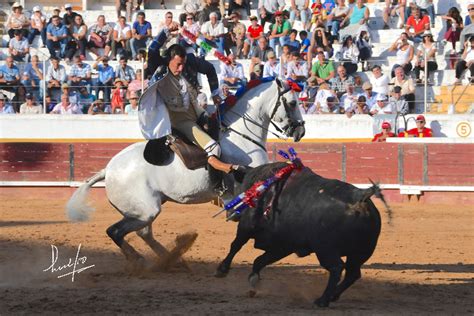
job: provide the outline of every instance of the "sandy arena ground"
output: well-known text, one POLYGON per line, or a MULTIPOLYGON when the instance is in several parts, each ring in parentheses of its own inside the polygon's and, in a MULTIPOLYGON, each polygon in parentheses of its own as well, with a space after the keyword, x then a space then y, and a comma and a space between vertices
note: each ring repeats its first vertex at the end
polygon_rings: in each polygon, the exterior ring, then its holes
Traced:
MULTIPOLYGON (((102 189, 94 189, 92 196, 97 209, 90 222, 76 224, 67 222, 63 208, 73 189, 0 189, 0 315, 19 314, 173 314, 266 314, 297 315, 321 312, 311 306, 313 299, 320 296, 326 284, 328 275, 318 264, 314 256, 299 258, 293 255, 263 270, 260 290, 255 298, 248 297, 247 276, 254 258, 260 253, 250 243, 236 256, 234 267, 226 279, 217 279, 213 275, 218 262, 224 257, 235 234, 236 223, 225 223, 223 215, 215 219, 210 218, 219 208, 210 204, 185 206, 174 204, 166 204, 162 213, 154 223, 154 231, 156 238, 171 248, 177 235, 192 231, 199 233, 196 242, 184 256, 192 271, 175 270, 166 272, 141 271, 133 272, 127 268, 125 259, 105 233, 107 227, 120 219, 120 215, 108 204, 102 189), (87 256, 87 260, 83 266, 96 265, 76 275, 73 283, 70 276, 62 278, 56 277, 73 269, 67 269, 54 273, 41 271, 51 266, 51 245, 57 246, 59 253, 58 265, 67 264, 70 257, 74 261, 79 244, 83 245, 79 257, 87 256)), ((449 205, 434 206, 411 203, 392 205, 394 213, 393 226, 387 225, 384 209, 377 203, 384 219, 384 223, 376 252, 364 268, 362 278, 328 309, 320 311, 326 314, 474 314, 474 211, 472 207, 449 205)), ((133 233, 127 238, 147 259, 151 267, 157 258, 140 238, 133 233)))

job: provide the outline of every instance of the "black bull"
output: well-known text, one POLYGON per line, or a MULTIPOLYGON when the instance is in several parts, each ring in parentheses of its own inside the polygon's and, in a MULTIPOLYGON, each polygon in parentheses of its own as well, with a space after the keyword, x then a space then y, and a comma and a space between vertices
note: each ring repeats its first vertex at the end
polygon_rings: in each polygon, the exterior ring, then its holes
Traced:
MULTIPOLYGON (((255 240, 255 248, 265 250, 263 254, 255 259, 249 281, 253 289, 251 293, 255 294, 255 287, 259 279, 259 273, 265 267, 293 253, 303 257, 315 252, 321 266, 330 271, 329 280, 323 295, 313 302, 322 308, 328 306, 330 301, 336 301, 345 290, 361 277, 361 267, 371 256, 374 252, 381 229, 381 221, 380 214, 370 198, 374 194, 383 199, 379 187, 375 185, 368 189, 359 189, 352 185, 341 181, 323 178, 306 168, 300 171, 293 171, 290 177, 272 186, 261 198, 255 208, 244 210, 240 218, 236 237, 227 256, 218 267, 216 276, 223 277, 228 273, 232 261, 237 252, 251 239, 255 240), (343 281, 339 283, 344 268, 346 272, 343 281), (346 257, 345 264, 341 257, 346 257)), ((252 169, 245 175, 240 192, 245 191, 258 181, 267 179, 286 164, 284 163, 272 163, 252 169)))

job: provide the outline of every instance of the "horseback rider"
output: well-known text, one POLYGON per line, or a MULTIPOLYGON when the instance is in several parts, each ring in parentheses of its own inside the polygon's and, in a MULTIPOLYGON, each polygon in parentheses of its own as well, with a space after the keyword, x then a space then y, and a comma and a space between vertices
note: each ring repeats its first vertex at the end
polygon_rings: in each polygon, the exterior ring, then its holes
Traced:
POLYGON ((140 126, 146 139, 156 139, 171 134, 171 127, 182 133, 191 141, 207 152, 209 165, 215 169, 227 173, 238 170, 239 166, 226 163, 219 159, 221 150, 218 142, 210 137, 202 128, 209 120, 206 111, 198 105, 197 97, 199 93, 198 73, 205 74, 208 80, 214 102, 216 106, 221 103, 219 91, 217 74, 212 64, 202 58, 197 57, 191 53, 187 53, 185 47, 178 44, 170 45, 164 57, 160 53, 160 49, 164 46, 172 30, 164 27, 149 46, 146 73, 152 75, 149 86, 140 100, 139 111, 140 126))

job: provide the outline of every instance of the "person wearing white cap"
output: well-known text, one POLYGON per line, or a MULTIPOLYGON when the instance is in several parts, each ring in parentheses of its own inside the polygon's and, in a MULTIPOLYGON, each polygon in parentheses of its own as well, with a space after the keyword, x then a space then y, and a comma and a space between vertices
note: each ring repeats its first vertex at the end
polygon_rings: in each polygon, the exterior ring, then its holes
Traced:
POLYGON ((33 9, 33 14, 32 14, 30 19, 31 23, 30 28, 30 32, 28 36, 28 41, 30 45, 31 45, 34 39, 37 35, 40 35, 44 46, 46 43, 46 17, 42 14, 41 9, 39 6, 34 6, 33 9))
POLYGON ((12 12, 6 21, 6 25, 8 29, 8 34, 10 37, 10 39, 14 37, 14 30, 21 30, 23 33, 23 37, 27 37, 29 32, 28 29, 30 25, 30 21, 29 20, 22 11, 23 9, 22 5, 18 2, 15 2, 12 6, 12 12))
POLYGON ((381 114, 392 114, 393 112, 391 103, 387 103, 387 98, 385 95, 379 94, 376 99, 378 101, 370 111, 370 114, 374 115, 381 114))
POLYGON ((78 13, 74 12, 71 4, 68 3, 64 5, 66 12, 63 16, 63 23, 67 26, 68 26, 74 23, 74 20, 77 14, 78 13))

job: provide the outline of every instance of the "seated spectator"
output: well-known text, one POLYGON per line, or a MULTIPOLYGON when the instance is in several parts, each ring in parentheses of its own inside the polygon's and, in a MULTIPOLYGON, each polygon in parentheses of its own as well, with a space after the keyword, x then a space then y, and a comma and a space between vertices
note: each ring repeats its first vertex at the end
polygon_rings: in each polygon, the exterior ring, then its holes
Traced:
MULTIPOLYGON (((185 23, 182 25, 183 29, 189 32, 194 35, 194 36, 199 37, 200 33, 200 26, 199 24, 195 22, 194 17, 192 14, 187 14, 185 17, 185 23)), ((197 44, 195 43, 190 39, 186 37, 182 36, 180 42, 181 45, 185 47, 192 47, 194 51, 197 51, 197 44)))
MULTIPOLYGON (((218 21, 218 16, 216 12, 211 12, 209 16, 210 20, 201 25, 201 32, 204 37, 205 41, 209 44, 217 48, 220 53, 224 54, 224 40, 225 30, 222 22, 218 21)), ((201 56, 203 56, 207 53, 201 48, 201 56)))
POLYGON ((69 37, 67 27, 61 23, 59 16, 53 16, 51 24, 48 25, 46 30, 47 34, 47 38, 46 45, 49 51, 51 57, 57 57, 61 59, 65 57, 66 48, 69 41, 69 37), (56 53, 56 49, 60 50, 59 57, 56 53))
POLYGON ((45 99, 45 105, 46 113, 48 114, 53 110, 57 103, 55 100, 52 100, 50 95, 48 94, 46 94, 45 99))
POLYGON ((329 85, 325 83, 321 83, 320 86, 315 98, 315 104, 316 108, 315 113, 319 114, 323 113, 327 113, 330 111, 328 105, 328 98, 331 97, 336 97, 336 95, 334 91, 330 89, 329 85))
POLYGON ((0 89, 6 90, 14 93, 15 95, 18 91, 18 88, 20 84, 20 72, 18 67, 14 64, 13 57, 7 56, 5 60, 5 64, 0 67, 0 89))
POLYGON ((117 55, 124 56, 128 58, 131 58, 130 40, 132 36, 131 28, 126 22, 125 17, 121 16, 118 20, 114 27, 113 31, 113 35, 111 43, 112 59, 115 60, 117 59, 117 55))
POLYGON ((359 51, 358 61, 362 63, 362 71, 365 71, 364 72, 369 70, 368 64, 368 60, 372 57, 372 46, 370 38, 367 33, 366 31, 361 31, 356 39, 356 43, 355 43, 359 51))
POLYGON ((280 55, 279 63, 279 67, 280 71, 279 76, 281 78, 287 78, 287 72, 288 64, 291 60, 290 48, 289 47, 286 43, 283 47, 281 57, 280 55))
POLYGON ((243 52, 244 58, 248 58, 252 55, 252 51, 254 47, 256 47, 259 40, 263 35, 263 28, 262 26, 258 24, 258 20, 256 16, 251 16, 250 19, 251 24, 248 28, 246 34, 246 39, 244 42, 243 52))
POLYGON ((29 58, 29 51, 30 49, 29 44, 27 39, 23 37, 23 34, 21 30, 15 30, 14 34, 14 38, 10 40, 8 49, 9 53, 13 58, 15 61, 24 62, 28 62, 29 58))
POLYGON ((326 57, 330 57, 333 53, 333 49, 330 43, 327 38, 326 34, 323 28, 318 28, 313 31, 313 37, 312 37, 310 46, 308 50, 307 59, 308 63, 311 63, 315 51, 319 51, 321 48, 325 53, 326 57))
POLYGON ((273 49, 269 47, 266 38, 263 36, 258 39, 258 44, 253 50, 251 61, 249 69, 250 73, 255 72, 254 68, 256 65, 260 65, 265 62, 267 61, 268 52, 271 51, 273 52, 273 49))
POLYGON ((134 92, 132 93, 131 93, 128 99, 130 103, 126 105, 125 110, 125 114, 132 115, 138 115, 138 95, 134 92))
POLYGON ((264 64, 263 69, 263 73, 262 77, 264 78, 269 77, 273 77, 278 78, 280 73, 280 69, 279 62, 276 57, 274 52, 270 50, 267 54, 267 60, 264 64))
POLYGON ((136 60, 139 49, 146 48, 148 43, 152 38, 152 28, 151 23, 145 20, 145 13, 139 12, 137 15, 136 20, 133 24, 132 29, 132 37, 130 40, 130 44, 132 52, 132 58, 136 60))
POLYGON ((392 86, 400 86, 402 90, 401 89, 401 94, 404 99, 408 102, 410 112, 413 112, 415 108, 415 86, 412 78, 405 76, 402 66, 395 69, 395 77, 391 81, 392 86))
POLYGON ((407 131, 406 131, 399 133, 398 137, 432 137, 433 135, 432 130, 429 128, 425 127, 426 121, 424 116, 419 114, 416 118, 416 127, 407 131))
POLYGON ((369 30, 367 24, 370 14, 369 8, 364 4, 365 0, 356 0, 356 4, 351 8, 342 22, 341 25, 345 26, 348 21, 350 23, 339 31, 339 35, 340 33, 340 38, 344 38, 347 35, 359 34, 361 30, 366 30, 369 34, 369 30))
POLYGON ((364 95, 366 99, 366 103, 369 107, 369 109, 372 109, 376 104, 377 96, 380 95, 373 91, 373 87, 371 83, 367 81, 368 82, 364 82, 362 86, 363 93, 362 93, 359 95, 364 95))
POLYGON ((1 93, 0 94, 0 115, 3 114, 16 114, 16 113, 11 103, 7 102, 8 101, 5 96, 1 93))
POLYGON ((42 114, 43 110, 41 106, 34 100, 34 97, 32 93, 26 93, 26 102, 22 104, 21 104, 19 113, 22 114, 42 114))
POLYGON ((301 42, 300 53, 302 54, 302 58, 306 59, 310 45, 310 41, 308 38, 308 34, 307 32, 303 30, 302 32, 301 30, 299 34, 301 42))
POLYGON ((346 91, 346 84, 355 84, 354 77, 351 77, 353 76, 347 74, 346 69, 341 65, 337 67, 337 76, 331 79, 331 89, 335 91, 337 97, 340 98, 346 91))
POLYGON ((126 87, 124 83, 121 79, 117 77, 114 82, 114 89, 112 90, 111 109, 113 114, 120 114, 124 113, 125 100, 126 94, 126 87))
POLYGON ((56 105, 50 113, 51 114, 82 114, 82 112, 79 107, 76 103, 71 103, 70 100, 69 96, 67 94, 63 94, 61 97, 61 102, 56 105))
POLYGON ((291 25, 290 22, 283 18, 283 15, 281 11, 277 11, 275 14, 275 22, 272 26, 271 36, 270 34, 269 39, 269 44, 272 49, 277 53, 276 47, 279 45, 282 47, 286 44, 289 39, 289 33, 291 29, 291 25))
POLYGON ((79 95, 76 89, 70 89, 69 85, 67 83, 63 83, 61 86, 61 96, 59 100, 61 100, 61 98, 64 94, 65 95, 69 97, 69 102, 74 104, 78 104, 79 102, 79 95))
POLYGON ((122 10, 126 12, 124 17, 125 21, 131 22, 132 16, 132 14, 133 0, 115 0, 115 6, 117 14, 117 18, 119 21, 122 16, 122 10))
POLYGON ((135 77, 135 73, 132 67, 128 66, 127 64, 127 60, 126 58, 122 56, 119 61, 119 66, 118 64, 115 70, 115 78, 121 79, 125 85, 126 87, 135 77))
POLYGON ((396 51, 397 58, 395 64, 392 68, 392 72, 391 76, 394 77, 394 70, 399 67, 402 67, 406 75, 408 75, 412 69, 412 65, 411 62, 414 56, 414 49, 412 45, 408 41, 408 36, 405 32, 400 35, 400 37, 390 46, 389 51, 396 51))
POLYGON ((405 27, 405 31, 408 35, 408 39, 412 40, 415 43, 420 43, 422 40, 422 34, 426 31, 430 30, 430 21, 427 15, 422 15, 421 11, 417 8, 412 10, 412 15, 408 19, 405 27))
POLYGON ((96 102, 96 97, 88 91, 86 87, 82 87, 79 89, 78 100, 78 105, 81 110, 84 114, 87 114, 90 107, 95 100, 96 102))
POLYGON ((64 5, 65 13, 63 16, 62 22, 67 26, 69 26, 74 23, 75 18, 78 13, 74 12, 71 4, 68 3, 64 5))
MULTIPOLYGON (((355 108, 357 104, 358 97, 355 93, 355 88, 354 84, 350 83, 346 83, 346 92, 341 96, 340 101, 340 106, 346 113, 351 111, 351 109, 355 108)), ((365 98, 364 101, 365 103, 365 98)))
POLYGON ((147 79, 143 82, 142 70, 138 68, 135 74, 135 79, 130 82, 128 86, 128 90, 127 95, 132 95, 130 94, 135 93, 139 96, 142 94, 142 88, 144 88, 148 87, 149 80, 147 79), (142 86, 142 81, 143 83, 143 85, 142 86))
POLYGON ((184 26, 188 16, 192 16, 193 18, 193 22, 198 16, 199 12, 202 8, 201 9, 202 4, 200 0, 182 0, 182 7, 184 11, 184 12, 180 14, 179 19, 180 26, 184 26))
POLYGON ((47 45, 46 44, 46 17, 43 15, 39 6, 34 6, 33 9, 33 14, 31 15, 30 22, 30 29, 28 37, 28 41, 30 45, 33 43, 34 39, 37 35, 41 36, 43 46, 47 45))
POLYGON ((462 83, 462 78, 465 70, 468 69, 470 70, 470 83, 474 83, 474 36, 471 36, 470 40, 465 42, 464 51, 459 61, 457 62, 456 67, 455 75, 456 79, 455 84, 458 85, 462 83))
POLYGON ((238 59, 242 57, 244 41, 245 41, 246 29, 245 25, 240 21, 240 13, 237 11, 230 15, 229 20, 230 18, 228 29, 228 37, 226 37, 226 51, 228 55, 231 53, 231 49, 235 46, 235 55, 238 59))
POLYGON ((377 95, 376 102, 376 104, 371 108, 370 113, 371 115, 386 114, 391 114, 394 112, 390 103, 387 102, 387 97, 384 95, 377 95))
POLYGON ((347 1, 343 0, 337 0, 337 5, 333 11, 327 17, 327 27, 331 29, 331 34, 333 39, 338 40, 339 40, 339 31, 343 25, 341 25, 344 20, 349 12, 350 8, 346 6, 345 2, 347 1))
POLYGON ((91 115, 102 114, 112 114, 111 109, 109 105, 105 103, 102 99, 100 99, 96 101, 89 107, 88 112, 87 114, 91 115))
POLYGON ((44 79, 43 75, 42 66, 39 62, 39 59, 37 55, 33 55, 31 59, 31 63, 28 63, 24 69, 21 83, 26 87, 28 91, 32 93, 36 100, 42 99, 43 91, 42 80, 44 79))
POLYGON ((304 84, 305 84, 308 78, 308 72, 309 74, 308 66, 306 62, 307 61, 302 60, 301 57, 300 53, 295 51, 291 53, 291 60, 288 64, 287 69, 287 78, 299 83, 304 84))
POLYGON ((327 109, 323 107, 321 109, 321 114, 341 114, 341 109, 339 105, 339 100, 334 96, 330 96, 326 98, 327 109))
POLYGON ((370 81, 372 85, 374 93, 381 94, 388 95, 389 93, 389 87, 388 87, 390 80, 387 75, 383 74, 382 71, 381 67, 378 65, 376 65, 372 67, 372 71, 373 77, 370 81))
POLYGON ((23 37, 27 38, 29 34, 29 30, 30 22, 29 20, 23 12, 23 7, 19 2, 15 2, 12 6, 12 13, 9 15, 5 25, 6 25, 10 39, 14 37, 15 30, 22 31, 23 37))
POLYGON ((274 22, 275 14, 277 11, 282 11, 284 8, 286 4, 285 0, 259 0, 258 3, 258 11, 260 19, 260 23, 264 29, 265 23, 268 22, 272 23, 274 22))
POLYGON ((423 42, 418 46, 416 56, 415 66, 414 70, 416 82, 417 84, 421 84, 423 82, 420 78, 420 71, 422 70, 424 71, 425 66, 425 62, 424 58, 426 53, 427 61, 427 65, 426 78, 428 79, 428 83, 432 83, 429 78, 431 72, 436 71, 438 67, 436 60, 436 54, 437 50, 436 45, 434 42, 433 37, 431 33, 425 33, 423 36, 423 42))
POLYGON ((50 57, 50 66, 47 71, 46 76, 46 82, 48 93, 52 96, 54 100, 60 100, 60 89, 63 83, 65 83, 67 78, 66 73, 65 67, 59 64, 59 59, 56 57, 50 57))
POLYGON ((173 12, 169 11, 165 13, 165 20, 160 22, 158 26, 158 32, 159 34, 161 30, 165 28, 169 30, 169 34, 167 38, 167 45, 169 45, 177 43, 177 39, 179 34, 179 23, 173 20, 173 12))
POLYGON ((464 27, 463 23, 462 18, 459 11, 457 7, 451 7, 448 12, 449 13, 441 18, 446 20, 446 26, 447 28, 444 35, 444 41, 450 42, 452 45, 452 49, 456 51, 456 42, 460 40, 460 35, 464 27))
POLYGON ((91 87, 91 67, 89 64, 83 63, 79 56, 74 56, 74 64, 71 68, 68 77, 68 83, 74 90, 82 86, 86 86, 87 90, 90 91, 91 87))
POLYGON ((460 42, 461 48, 463 48, 465 44, 466 39, 468 39, 472 36, 474 35, 474 2, 473 2, 468 5, 467 11, 468 9, 468 15, 466 15, 464 23, 464 27, 460 35, 460 42))
POLYGON ((297 18, 301 21, 302 25, 302 29, 305 30, 308 28, 309 24, 308 25, 309 19, 309 15, 311 11, 309 9, 309 0, 291 0, 290 15, 290 22, 293 28, 294 22, 297 18))
POLYGON ((67 58, 72 58, 77 50, 79 50, 81 60, 85 60, 86 49, 87 43, 87 27, 85 24, 81 15, 77 14, 74 19, 74 23, 70 24, 69 29, 72 39, 69 45, 72 49, 72 54, 68 54, 67 58))
POLYGON ((313 65, 311 71, 311 76, 315 77, 318 83, 318 84, 327 83, 335 77, 335 69, 332 61, 326 59, 324 52, 322 48, 318 48, 317 55, 317 61, 313 65))
POLYGON ((292 52, 294 51, 299 53, 301 48, 301 44, 296 38, 298 34, 298 31, 293 29, 292 29, 290 33, 289 40, 288 38, 287 44, 290 48, 290 52, 292 52))
POLYGON ((366 97, 362 95, 359 95, 355 104, 352 108, 350 108, 345 111, 347 116, 350 118, 354 115, 363 114, 368 114, 370 113, 368 105, 366 103, 366 97))
POLYGON ((217 14, 217 19, 220 20, 225 14, 225 10, 224 1, 222 0, 205 0, 203 1, 204 3, 203 8, 199 14, 199 18, 198 19, 201 26, 206 22, 210 20, 210 14, 214 12, 215 13, 217 14))
POLYGON ((401 21, 405 22, 406 23, 408 18, 411 16, 412 12, 415 8, 419 9, 422 14, 424 15, 428 15, 430 19, 431 24, 431 28, 435 26, 435 14, 433 0, 412 0, 412 3, 409 5, 403 5, 404 8, 405 6, 404 21, 401 17, 401 21))
POLYGON ((237 10, 245 10, 247 17, 250 17, 251 13, 250 12, 251 7, 250 0, 229 0, 228 13, 229 17, 232 13, 240 12, 237 10))
POLYGON ((322 27, 324 24, 324 20, 325 14, 322 3, 322 0, 314 0, 311 5, 310 7, 311 21, 310 19, 308 30, 311 30, 314 24, 317 27, 322 27))
POLYGON ((388 122, 383 122, 381 126, 382 131, 379 133, 375 134, 372 140, 372 142, 386 142, 386 139, 389 137, 393 137, 397 136, 391 131, 391 124, 388 122))
POLYGON ((93 25, 90 29, 89 35, 90 37, 88 46, 89 46, 90 51, 99 57, 104 56, 108 56, 110 52, 113 33, 113 30, 110 24, 106 22, 104 15, 99 15, 97 19, 97 23, 93 25), (105 49, 102 55, 99 53, 98 48, 105 49))
POLYGON ((344 38, 342 46, 340 51, 336 55, 337 59, 341 62, 343 66, 346 70, 347 74, 352 75, 357 71, 358 65, 359 51, 358 47, 354 43, 352 36, 349 35, 344 38))
POLYGON ((220 78, 222 82, 232 88, 239 88, 246 85, 247 81, 244 74, 244 70, 242 64, 237 62, 234 55, 232 54, 227 56, 230 64, 220 63, 220 78))
POLYGON ((389 104, 393 110, 400 114, 404 115, 408 114, 409 110, 409 106, 407 101, 403 98, 402 99, 401 92, 402 90, 400 86, 394 86, 393 90, 389 99, 389 104))
POLYGON ((113 86, 113 82, 115 77, 114 69, 108 64, 109 60, 108 57, 101 57, 94 63, 93 68, 98 71, 98 76, 97 80, 95 84, 95 93, 97 97, 100 91, 103 91, 104 97, 104 102, 110 102, 111 88, 113 86), (103 62, 100 66, 99 62, 103 62))
POLYGON ((305 107, 308 108, 313 104, 318 90, 318 83, 315 77, 310 77, 307 81, 303 91, 300 93, 299 97, 300 103, 305 103, 305 107))
POLYGON ((383 14, 384 25, 383 29, 390 29, 390 26, 388 25, 390 17, 392 17, 396 14, 398 14, 399 18, 399 28, 403 28, 403 26, 405 22, 405 0, 385 0, 386 7, 385 8, 383 14))

